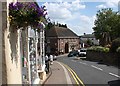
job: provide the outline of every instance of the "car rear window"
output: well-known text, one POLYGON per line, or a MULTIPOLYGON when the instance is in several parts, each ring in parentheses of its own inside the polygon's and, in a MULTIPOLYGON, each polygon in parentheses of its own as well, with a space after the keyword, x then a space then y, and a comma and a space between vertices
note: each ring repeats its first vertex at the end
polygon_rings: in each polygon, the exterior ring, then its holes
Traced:
POLYGON ((86 52, 86 50, 80 50, 80 52, 86 52))

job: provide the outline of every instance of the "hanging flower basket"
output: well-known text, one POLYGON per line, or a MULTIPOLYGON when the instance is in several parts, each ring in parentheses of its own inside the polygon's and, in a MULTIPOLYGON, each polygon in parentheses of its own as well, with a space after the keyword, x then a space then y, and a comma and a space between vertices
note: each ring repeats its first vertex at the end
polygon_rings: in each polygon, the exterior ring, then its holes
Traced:
POLYGON ((10 3, 9 6, 9 16, 10 26, 17 28, 15 29, 20 29, 21 27, 25 27, 29 26, 36 27, 40 26, 40 24, 44 19, 45 21, 45 17, 47 13, 46 12, 45 6, 38 7, 40 6, 36 5, 38 4, 34 2, 29 2, 25 3, 21 2, 16 2, 18 3, 10 3))

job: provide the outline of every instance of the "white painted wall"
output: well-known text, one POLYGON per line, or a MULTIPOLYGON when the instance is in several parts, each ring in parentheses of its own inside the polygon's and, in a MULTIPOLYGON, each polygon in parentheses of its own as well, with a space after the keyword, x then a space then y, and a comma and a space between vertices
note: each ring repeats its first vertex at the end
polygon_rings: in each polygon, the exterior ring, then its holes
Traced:
POLYGON ((16 42, 16 38, 18 41, 19 37, 16 36, 17 32, 16 34, 12 33, 10 37, 9 30, 8 28, 5 32, 5 53, 6 59, 7 73, 7 80, 8 82, 6 83, 11 84, 22 84, 22 77, 21 73, 22 75, 21 70, 21 60, 19 52, 20 53, 19 45, 20 46, 19 42, 20 41, 16 42), (9 37, 11 38, 8 38, 9 37))
POLYGON ((97 39, 93 38, 80 38, 81 40, 86 41, 89 39, 90 40, 92 40, 90 41, 97 45, 99 45, 99 41, 97 39))
MULTIPOLYGON (((5 29, 5 38, 4 36, 5 44, 5 53, 6 61, 7 75, 7 84, 22 84, 21 65, 20 50, 19 36, 17 36, 19 33, 19 31, 10 33, 9 22, 7 22, 7 29, 5 29), (13 60, 12 58, 13 56, 13 60)), ((8 7, 10 2, 13 1, 18 1, 16 0, 7 0, 7 17, 8 15, 8 7)))

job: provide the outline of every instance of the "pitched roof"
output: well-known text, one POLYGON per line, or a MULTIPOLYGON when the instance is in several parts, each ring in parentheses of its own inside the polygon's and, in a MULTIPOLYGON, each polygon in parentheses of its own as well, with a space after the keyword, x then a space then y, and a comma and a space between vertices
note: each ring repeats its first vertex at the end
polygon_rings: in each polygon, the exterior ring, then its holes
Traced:
POLYGON ((56 37, 69 38, 79 38, 77 34, 76 34, 72 31, 70 29, 62 27, 54 26, 55 27, 50 28, 52 29, 46 30, 46 36, 49 37, 56 37))
POLYGON ((79 36, 82 38, 95 38, 94 34, 85 34, 83 35, 79 36))
POLYGON ((51 28, 46 30, 46 37, 57 37, 57 35, 56 31, 54 27, 51 28))

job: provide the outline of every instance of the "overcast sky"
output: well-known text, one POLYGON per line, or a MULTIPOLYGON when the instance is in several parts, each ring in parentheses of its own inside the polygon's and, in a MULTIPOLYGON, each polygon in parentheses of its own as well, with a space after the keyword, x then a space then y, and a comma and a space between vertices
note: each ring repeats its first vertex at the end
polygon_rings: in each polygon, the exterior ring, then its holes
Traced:
POLYGON ((40 6, 45 5, 48 13, 48 15, 52 21, 59 22, 57 23, 67 24, 69 29, 70 29, 78 35, 83 35, 81 34, 85 33, 89 34, 93 32, 92 28, 94 25, 94 21, 96 18, 96 14, 99 9, 106 8, 111 8, 115 11, 118 11, 118 1, 120 1, 120 0, 36 0, 40 6))

